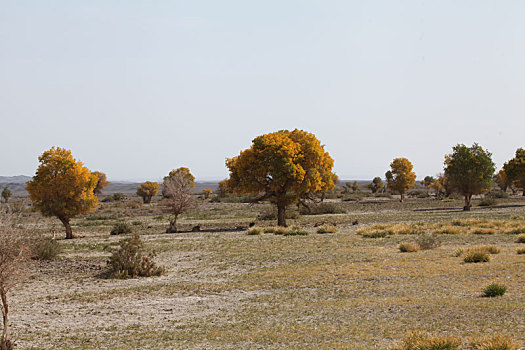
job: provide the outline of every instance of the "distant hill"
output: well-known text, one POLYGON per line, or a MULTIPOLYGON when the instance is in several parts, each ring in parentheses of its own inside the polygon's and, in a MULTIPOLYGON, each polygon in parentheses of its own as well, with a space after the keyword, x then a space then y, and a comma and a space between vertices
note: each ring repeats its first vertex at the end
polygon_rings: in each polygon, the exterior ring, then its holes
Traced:
MULTIPOLYGON (((14 196, 27 196, 28 194, 25 188, 25 184, 32 179, 32 177, 21 175, 17 176, 0 176, 0 190, 6 187, 12 192, 14 196)), ((117 181, 113 182, 110 181, 109 185, 103 191, 103 195, 111 194, 119 192, 129 195, 131 194, 135 194, 137 187, 141 184, 138 182, 117 181)), ((209 181, 205 182, 196 182, 194 193, 199 193, 206 188, 211 188, 214 193, 218 186, 218 182, 212 182, 209 181)))

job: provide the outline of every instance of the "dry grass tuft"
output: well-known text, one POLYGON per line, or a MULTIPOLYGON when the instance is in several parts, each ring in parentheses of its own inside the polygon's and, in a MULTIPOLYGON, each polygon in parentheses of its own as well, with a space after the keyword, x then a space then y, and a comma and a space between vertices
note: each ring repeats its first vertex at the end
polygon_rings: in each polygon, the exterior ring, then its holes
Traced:
POLYGON ((417 244, 413 243, 400 243, 398 247, 401 253, 402 252, 415 252, 419 250, 419 246, 417 244))
POLYGON ((321 234, 330 233, 336 233, 338 230, 336 226, 332 225, 323 225, 319 227, 318 226, 317 233, 321 234))
POLYGON ((500 334, 495 334, 483 337, 471 340, 470 345, 471 350, 518 350, 518 345, 508 336, 500 334))
POLYGON ((516 243, 525 243, 525 234, 519 234, 517 237, 516 243))
POLYGON ((261 228, 257 227, 253 227, 249 229, 246 232, 247 235, 259 235, 265 231, 261 228))
POLYGON ((520 255, 525 254, 525 248, 518 248, 517 250, 517 254, 520 255))
POLYGON ((397 346, 392 349, 395 350, 453 350, 460 349, 462 342, 459 338, 451 336, 440 336, 421 331, 413 331, 404 337, 401 343, 397 346))

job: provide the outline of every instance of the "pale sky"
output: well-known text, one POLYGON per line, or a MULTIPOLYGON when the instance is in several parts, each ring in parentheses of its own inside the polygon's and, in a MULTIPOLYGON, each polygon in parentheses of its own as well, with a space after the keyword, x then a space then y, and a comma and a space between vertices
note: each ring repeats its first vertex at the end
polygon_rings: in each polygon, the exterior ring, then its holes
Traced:
POLYGON ((0 0, 0 175, 34 175, 40 153, 54 146, 66 147, 91 170, 104 171, 110 180, 137 180, 160 179, 172 169, 186 165, 199 180, 227 178, 225 159, 250 146, 252 138, 267 132, 298 128, 315 133, 335 160, 335 172, 343 179, 368 179, 385 174, 393 157, 405 157, 412 161, 418 178, 442 172, 443 158, 455 144, 477 142, 492 152, 498 168, 525 144, 525 0, 355 1, 306 0, 226 1, 149 1, 0 0))

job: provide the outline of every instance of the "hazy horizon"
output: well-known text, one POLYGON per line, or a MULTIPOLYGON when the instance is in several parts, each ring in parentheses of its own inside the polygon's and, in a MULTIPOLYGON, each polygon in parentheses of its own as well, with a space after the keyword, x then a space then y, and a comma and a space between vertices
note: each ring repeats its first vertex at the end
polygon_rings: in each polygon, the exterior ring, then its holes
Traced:
POLYGON ((394 157, 407 157, 413 164, 418 180, 442 171, 444 157, 455 144, 477 142, 491 152, 498 169, 513 156, 518 147, 525 147, 525 113, 524 23, 525 3, 518 1, 335 1, 268 1, 259 3, 238 1, 190 1, 120 2, 99 0, 87 2, 3 1, 0 13, 0 122, 2 129, 0 161, 0 176, 34 175, 40 154, 53 146, 67 148, 90 169, 105 172, 111 181, 139 181, 161 179, 172 169, 187 166, 199 181, 226 179, 228 174, 224 161, 250 146, 253 137, 278 130, 299 128, 314 133, 335 160, 335 172, 343 179, 370 179, 384 175, 394 157))

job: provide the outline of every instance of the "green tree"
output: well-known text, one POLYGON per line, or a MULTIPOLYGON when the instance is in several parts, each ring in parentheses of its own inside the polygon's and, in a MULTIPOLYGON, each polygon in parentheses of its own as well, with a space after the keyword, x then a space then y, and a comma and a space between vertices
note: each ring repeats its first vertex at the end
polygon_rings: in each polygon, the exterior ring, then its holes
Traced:
POLYGON ((351 189, 352 187, 353 192, 355 192, 359 191, 360 187, 358 183, 356 182, 358 181, 354 181, 352 184, 351 189))
POLYGON ((514 184, 519 188, 523 189, 523 196, 525 196, 525 149, 519 148, 516 152, 515 157, 507 162, 504 166, 504 171, 510 181, 514 184))
POLYGON ((97 176, 92 174, 81 162, 74 159, 70 151, 62 148, 53 148, 44 152, 39 158, 40 164, 33 179, 26 184, 26 188, 29 193, 34 206, 45 216, 55 216, 64 224, 66 231, 66 239, 73 238, 72 230, 70 224, 70 219, 79 214, 85 214, 95 210, 99 201, 94 194, 94 189, 98 181, 97 176))
POLYGON ((404 158, 395 158, 390 165, 391 170, 386 172, 387 186, 389 189, 400 194, 401 198, 400 201, 403 202, 404 200, 404 195, 408 189, 415 187, 416 174, 412 171, 413 167, 412 163, 408 159, 404 158))
POLYGON ((152 198, 157 195, 159 187, 159 183, 147 181, 143 183, 137 188, 137 195, 140 196, 145 204, 151 203, 152 198))
POLYGON ((6 187, 5 187, 2 192, 1 195, 3 198, 6 204, 7 203, 8 203, 9 198, 13 195, 12 194, 10 190, 6 187))
POLYGON ((368 186, 372 193, 376 193, 382 189, 384 185, 384 184, 381 178, 376 176, 368 186))
POLYGON ((470 210, 472 196, 489 191, 492 187, 493 182, 492 177, 495 170, 495 165, 491 157, 491 153, 484 149, 475 142, 470 148, 460 143, 453 147, 453 152, 445 156, 444 169, 446 181, 446 187, 464 196, 465 202, 464 211, 470 210))
POLYGON ((314 134, 301 130, 296 129, 292 131, 284 130, 259 136, 254 139, 251 147, 241 152, 239 156, 227 159, 226 164, 230 172, 228 187, 240 194, 253 193, 261 195, 255 201, 268 199, 277 206, 279 226, 286 226, 286 208, 291 204, 299 202, 305 204, 305 200, 312 200, 315 195, 331 190, 335 187, 336 175, 332 172, 333 160, 314 134))

